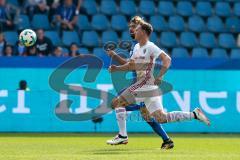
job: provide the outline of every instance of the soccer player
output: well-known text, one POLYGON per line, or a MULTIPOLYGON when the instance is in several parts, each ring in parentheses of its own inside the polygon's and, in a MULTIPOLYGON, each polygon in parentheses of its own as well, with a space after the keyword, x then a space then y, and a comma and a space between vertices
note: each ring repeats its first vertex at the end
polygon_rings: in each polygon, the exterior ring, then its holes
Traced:
POLYGON ((117 66, 112 64, 109 68, 109 72, 124 71, 136 71, 137 75, 137 81, 125 90, 117 97, 112 101, 112 106, 116 109, 122 108, 134 103, 138 101, 144 102, 148 111, 149 111, 150 115, 154 117, 159 123, 178 122, 186 120, 191 120, 195 119, 205 123, 205 124, 210 125, 210 121, 208 119, 200 109, 196 108, 191 112, 176 111, 170 112, 165 112, 162 105, 161 100, 161 94, 159 89, 157 85, 161 83, 163 76, 169 68, 171 63, 171 59, 164 51, 159 48, 153 43, 149 41, 149 37, 153 30, 151 24, 144 22, 139 24, 135 30, 135 38, 138 42, 135 46, 133 50, 133 54, 128 62, 122 65, 117 66), (157 58, 159 58, 162 62, 162 66, 159 75, 156 77, 153 76, 154 65, 157 58))
MULTIPOLYGON (((128 138, 126 128, 126 111, 129 111, 140 110, 143 117, 146 121, 152 128, 163 140, 163 142, 161 148, 164 149, 170 149, 174 147, 174 143, 173 142, 169 137, 160 124, 153 119, 149 114, 144 104, 145 103, 140 103, 129 106, 125 109, 124 107, 120 107, 115 109, 116 116, 119 129, 119 134, 114 137, 113 139, 109 140, 107 140, 107 144, 117 145, 120 144, 124 144, 128 143, 128 138)), ((135 35, 134 33, 136 28, 138 24, 143 22, 142 18, 138 16, 134 16, 131 20, 129 24, 129 31, 132 38, 134 39, 135 35)), ((108 55, 117 61, 122 65, 126 64, 128 61, 117 54, 113 51, 111 50, 107 52, 108 55)), ((130 54, 130 58, 132 54, 132 50, 135 45, 137 41, 133 41, 132 49, 131 48, 130 54)), ((133 72, 134 82, 136 81, 136 74, 137 73, 133 72)))

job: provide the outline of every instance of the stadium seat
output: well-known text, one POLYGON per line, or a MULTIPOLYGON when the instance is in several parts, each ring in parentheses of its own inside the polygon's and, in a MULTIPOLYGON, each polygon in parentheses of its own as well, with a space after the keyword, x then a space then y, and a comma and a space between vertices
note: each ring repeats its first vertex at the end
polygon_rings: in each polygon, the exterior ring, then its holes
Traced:
POLYGON ((209 57, 208 54, 207 50, 204 48, 194 48, 192 51, 192 57, 195 58, 208 58, 209 57))
POLYGON ((17 6, 19 6, 18 0, 7 0, 7 3, 10 4, 17 6))
POLYGON ((97 14, 93 16, 92 19, 91 26, 92 24, 93 29, 100 31, 102 31, 108 29, 109 25, 109 24, 108 20, 106 16, 102 14, 97 14))
POLYGON ((217 46, 217 44, 216 40, 214 36, 214 34, 207 32, 203 32, 205 33, 201 33, 200 36, 200 45, 203 47, 209 48, 213 48, 217 46))
POLYGON ((6 41, 8 45, 9 44, 12 45, 16 45, 16 43, 18 40, 18 36, 17 32, 13 31, 7 31, 3 33, 6 41))
POLYGON ((113 15, 111 21, 111 25, 113 29, 118 31, 122 31, 126 29, 127 29, 128 25, 126 24, 128 24, 125 16, 121 15, 113 15))
POLYGON ((160 1, 158 7, 158 12, 164 16, 170 16, 174 15, 175 11, 175 9, 173 3, 170 1, 160 1))
POLYGON ((240 49, 232 49, 231 52, 230 58, 235 59, 240 59, 240 49))
POLYGON ((54 46, 60 45, 61 43, 60 37, 59 36, 57 32, 55 31, 45 31, 45 36, 49 38, 52 42, 54 46))
POLYGON ((108 15, 113 15, 117 13, 117 6, 115 2, 116 1, 106 0, 102 0, 101 2, 100 9, 101 13, 108 15))
POLYGON ((37 14, 33 15, 32 23, 32 27, 35 29, 41 28, 46 30, 50 29, 50 24, 48 18, 48 16, 44 14, 37 14))
POLYGON ((134 2, 135 1, 129 0, 121 0, 120 5, 120 12, 128 16, 132 16, 136 14, 136 6, 134 2))
POLYGON ((155 15, 150 17, 150 22, 152 25, 154 29, 154 30, 159 32, 162 31, 166 31, 168 29, 168 25, 164 18, 165 17, 163 17, 159 15, 155 15))
POLYGON ((184 21, 182 17, 178 16, 171 16, 169 19, 169 28, 173 30, 174 31, 181 32, 179 31, 184 31, 184 27, 185 29, 184 25, 184 21))
POLYGON ((78 26, 80 30, 87 30, 91 29, 91 26, 88 19, 86 15, 83 15, 82 14, 78 15, 77 27, 78 26))
POLYGON ((79 48, 78 51, 78 53, 83 54, 90 54, 89 50, 86 48, 79 48))
POLYGON ((73 31, 63 31, 62 42, 64 45, 68 46, 72 43, 76 43, 76 44, 80 45, 80 42, 79 37, 77 32, 73 31))
POLYGON ((191 16, 193 13, 193 7, 191 3, 192 2, 184 1, 179 1, 176 8, 177 8, 177 13, 182 16, 191 16))
POLYGON ((214 48, 211 53, 211 57, 214 58, 228 58, 228 57, 227 53, 225 49, 218 48, 214 48))
POLYGON ((226 20, 226 27, 228 31, 237 33, 240 32, 240 18, 236 17, 228 17, 226 20))
POLYGON ((233 11, 236 16, 240 16, 240 2, 236 3, 234 5, 233 11))
POLYGON ((191 31, 198 32, 203 32, 205 29, 205 25, 203 19, 199 16, 194 15, 194 16, 189 17, 188 22, 188 27, 191 31))
POLYGON ((156 33, 157 32, 152 32, 150 36, 150 41, 156 44, 157 46, 158 42, 158 37, 156 33))
POLYGON ((106 30, 108 31, 104 31, 102 34, 102 44, 105 44, 107 42, 112 41, 117 43, 118 41, 118 36, 116 32, 112 30, 106 30))
POLYGON ((168 48, 172 47, 176 47, 177 43, 177 38, 175 33, 173 32, 162 32, 162 33, 160 37, 160 44, 164 47, 168 48))
POLYGON ((212 8, 210 2, 199 1, 198 3, 197 1, 196 8, 196 13, 201 16, 206 17, 213 15, 212 14, 212 8))
POLYGON ((187 47, 193 48, 194 47, 198 45, 196 44, 198 44, 196 35, 192 32, 182 32, 180 36, 180 42, 182 46, 187 47))
POLYGON ((176 58, 188 58, 189 56, 188 51, 184 48, 173 48, 172 52, 171 57, 176 58))
POLYGON ((231 14, 231 8, 229 3, 227 2, 217 2, 215 7, 215 11, 217 16, 226 17, 230 16, 231 14))
POLYGON ((154 15, 155 11, 155 6, 153 1, 149 0, 141 0, 139 6, 139 10, 141 14, 149 16, 154 15))
POLYGON ((220 46, 224 48, 232 48, 236 47, 236 43, 234 38, 232 34, 227 33, 223 33, 219 35, 219 46, 220 46))
POLYGON ((82 40, 82 44, 87 47, 98 47, 99 45, 99 39, 98 35, 96 31, 85 31, 84 33, 83 31, 82 40))
POLYGON ((224 32, 224 25, 222 19, 217 16, 211 16, 213 17, 209 17, 207 21, 207 27, 209 31, 214 32, 218 32, 216 33, 223 32, 224 32))
POLYGON ((131 36, 130 35, 128 30, 127 30, 123 32, 121 36, 121 40, 132 40, 131 36))
POLYGON ((103 49, 104 48, 94 48, 93 53, 95 55, 101 59, 102 61, 103 59, 104 65, 105 66, 109 66, 111 60, 109 56, 107 55, 103 49))
POLYGON ((83 3, 83 7, 85 8, 88 15, 93 15, 97 14, 98 10, 97 9, 97 5, 95 1, 96 0, 84 0, 83 3))
POLYGON ((26 15, 23 14, 19 16, 19 20, 17 26, 18 30, 20 30, 25 29, 30 27, 30 24, 29 17, 26 15))

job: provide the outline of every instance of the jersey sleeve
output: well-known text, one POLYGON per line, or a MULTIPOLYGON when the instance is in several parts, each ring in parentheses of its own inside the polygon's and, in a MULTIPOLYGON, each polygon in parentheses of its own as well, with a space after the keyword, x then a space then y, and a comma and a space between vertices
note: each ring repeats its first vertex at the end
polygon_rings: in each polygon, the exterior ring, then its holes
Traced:
POLYGON ((160 54, 165 53, 165 52, 155 45, 154 44, 151 48, 151 53, 155 58, 159 57, 160 54))

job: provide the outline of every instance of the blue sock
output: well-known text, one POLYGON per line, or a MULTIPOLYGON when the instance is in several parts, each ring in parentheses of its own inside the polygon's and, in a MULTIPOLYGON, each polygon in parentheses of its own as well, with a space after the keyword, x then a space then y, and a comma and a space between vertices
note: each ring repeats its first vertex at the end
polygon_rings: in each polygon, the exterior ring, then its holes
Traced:
POLYGON ((155 132, 156 133, 161 137, 162 137, 163 141, 168 140, 166 139, 170 139, 169 138, 167 134, 160 123, 158 123, 154 118, 150 118, 152 119, 148 122, 147 122, 152 128, 155 132))
POLYGON ((132 104, 126 107, 126 111, 135 111, 140 109, 141 105, 137 104, 132 104))

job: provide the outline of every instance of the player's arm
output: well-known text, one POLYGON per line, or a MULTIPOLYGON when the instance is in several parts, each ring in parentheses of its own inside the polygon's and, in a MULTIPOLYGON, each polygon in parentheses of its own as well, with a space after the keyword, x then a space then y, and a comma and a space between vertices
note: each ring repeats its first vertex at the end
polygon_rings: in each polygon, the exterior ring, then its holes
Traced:
POLYGON ((107 50, 107 54, 112 58, 115 60, 121 64, 119 65, 123 65, 127 63, 128 61, 120 56, 114 51, 113 50, 109 50, 108 52, 107 50))
POLYGON ((135 69, 135 64, 134 60, 131 60, 126 63, 122 65, 117 66, 115 65, 111 65, 109 68, 109 72, 124 71, 136 70, 135 69))
POLYGON ((162 63, 162 67, 161 67, 159 75, 155 78, 155 84, 157 84, 161 83, 163 76, 168 70, 171 64, 171 59, 169 55, 168 55, 164 52, 162 52, 159 56, 160 60, 161 58, 162 63))

